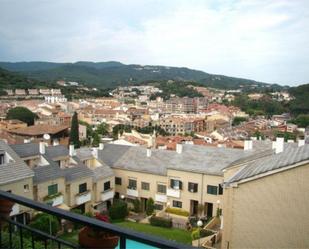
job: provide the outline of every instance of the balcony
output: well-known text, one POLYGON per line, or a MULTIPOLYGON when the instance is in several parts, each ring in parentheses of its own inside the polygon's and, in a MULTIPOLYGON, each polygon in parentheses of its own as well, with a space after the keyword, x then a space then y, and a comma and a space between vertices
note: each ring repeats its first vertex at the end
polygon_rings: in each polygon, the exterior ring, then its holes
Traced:
POLYGON ((80 205, 85 203, 91 200, 91 192, 92 191, 88 190, 82 193, 78 193, 76 196, 76 205, 80 205))
MULTIPOLYGON (((191 246, 177 243, 173 241, 166 240, 159 237, 137 232, 132 230, 108 223, 82 215, 50 206, 44 203, 40 203, 35 201, 0 190, 0 199, 14 202, 31 209, 49 214, 55 216, 60 219, 66 220, 78 224, 102 230, 119 237, 119 249, 125 249, 127 244, 127 240, 143 243, 143 244, 157 248, 163 248, 180 249, 184 248, 193 249, 191 246)), ((20 223, 13 220, 0 214, 0 220, 5 220, 8 224, 5 229, 2 225, 4 223, 0 222, 0 248, 13 248, 13 238, 22 242, 26 235, 26 231, 31 234, 30 239, 30 244, 26 247, 32 249, 37 248, 36 242, 40 241, 41 243, 45 244, 45 248, 50 248, 51 243, 55 246, 51 248, 81 248, 78 244, 67 241, 20 223), (3 240, 4 233, 8 234, 8 240, 3 240)))
POLYGON ((46 203, 52 206, 58 206, 62 204, 63 204, 64 200, 64 198, 62 194, 60 193, 58 193, 54 195, 47 196, 43 199, 45 203, 46 203))
POLYGON ((115 193, 113 189, 108 189, 110 190, 107 190, 101 193, 101 199, 102 201, 106 201, 110 199, 114 198, 115 193))
POLYGON ((180 191, 181 190, 177 189, 168 188, 167 191, 167 196, 171 197, 180 198, 180 191))
POLYGON ((155 201, 160 202, 166 203, 167 201, 167 196, 164 194, 155 194, 155 201))
POLYGON ((134 188, 129 188, 128 186, 127 191, 127 196, 134 197, 139 197, 138 190, 137 190, 134 188))

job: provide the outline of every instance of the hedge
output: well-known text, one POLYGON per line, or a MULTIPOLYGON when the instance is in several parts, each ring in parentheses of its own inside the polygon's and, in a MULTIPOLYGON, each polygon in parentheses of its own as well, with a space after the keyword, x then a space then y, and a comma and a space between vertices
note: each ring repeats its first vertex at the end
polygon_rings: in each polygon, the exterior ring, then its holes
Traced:
POLYGON ((153 216, 149 218, 150 224, 154 226, 156 226, 170 228, 172 227, 172 220, 171 218, 167 218, 155 216, 153 214, 153 216))
POLYGON ((172 208, 168 207, 169 208, 166 208, 165 212, 178 215, 187 217, 189 216, 189 212, 185 210, 176 208, 172 208))

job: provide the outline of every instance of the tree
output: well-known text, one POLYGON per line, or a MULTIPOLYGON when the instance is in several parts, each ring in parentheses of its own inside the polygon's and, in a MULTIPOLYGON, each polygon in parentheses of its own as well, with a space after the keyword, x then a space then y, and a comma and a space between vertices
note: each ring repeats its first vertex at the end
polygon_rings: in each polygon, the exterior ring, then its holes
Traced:
POLYGON ((79 132, 78 117, 76 112, 75 112, 72 118, 71 125, 70 136, 69 140, 71 145, 72 144, 76 147, 74 148, 79 148, 80 146, 79 136, 79 132))
POLYGON ((247 121, 247 118, 245 117, 235 117, 232 123, 232 126, 236 126, 240 124, 242 122, 247 121))
POLYGON ((309 126, 309 115, 303 114, 299 115, 298 114, 297 118, 296 118, 290 121, 293 123, 296 124, 300 127, 301 127, 305 128, 309 126))
POLYGON ((96 131, 99 133, 97 134, 104 135, 102 136, 108 135, 108 124, 107 124, 103 122, 102 123, 98 125, 96 131))
POLYGON ((98 147, 100 142, 100 137, 98 133, 96 132, 94 132, 93 137, 92 146, 94 147, 98 147))
POLYGON ((6 119, 10 120, 11 119, 16 119, 21 121, 27 123, 27 125, 32 125, 34 124, 34 120, 38 118, 38 116, 34 113, 32 112, 28 109, 24 107, 16 107, 11 109, 10 109, 7 114, 6 119))
POLYGON ((150 199, 147 199, 146 206, 146 213, 148 216, 153 214, 154 210, 154 200, 152 198, 148 198, 150 199))
POLYGON ((60 227, 60 225, 58 219, 54 216, 44 213, 39 213, 41 214, 37 214, 34 219, 29 225, 31 227, 39 230, 48 234, 50 234, 55 235, 58 231, 60 227))

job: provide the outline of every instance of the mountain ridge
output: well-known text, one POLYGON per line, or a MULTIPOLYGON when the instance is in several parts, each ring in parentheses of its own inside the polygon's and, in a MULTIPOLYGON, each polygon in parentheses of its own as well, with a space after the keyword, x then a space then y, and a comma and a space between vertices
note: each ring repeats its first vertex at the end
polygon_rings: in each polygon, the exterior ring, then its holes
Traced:
POLYGON ((10 71, 20 73, 28 77, 42 81, 54 81, 63 79, 70 81, 76 81, 98 87, 107 88, 133 84, 138 84, 149 81, 154 80, 162 81, 163 80, 190 81, 198 82, 206 86, 227 89, 237 89, 241 87, 249 88, 254 86, 263 87, 269 86, 279 88, 284 88, 276 84, 272 84, 253 80, 208 73, 200 70, 191 69, 186 67, 175 67, 155 65, 126 64, 116 61, 99 62, 83 61, 79 61, 72 63, 44 62, 43 61, 35 61, 31 62, 0 62, 0 67, 10 71))

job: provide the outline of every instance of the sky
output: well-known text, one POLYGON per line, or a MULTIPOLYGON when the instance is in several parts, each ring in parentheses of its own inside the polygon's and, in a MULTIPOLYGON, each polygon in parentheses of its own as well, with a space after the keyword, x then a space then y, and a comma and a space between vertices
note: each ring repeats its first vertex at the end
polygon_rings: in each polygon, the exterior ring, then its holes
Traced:
POLYGON ((297 85, 309 82, 309 0, 167 0, 41 0, 0 0, 0 61, 45 61, 64 62, 87 61, 119 61, 128 64, 179 66, 202 70, 205 72, 252 79, 259 81, 284 85, 297 85))

